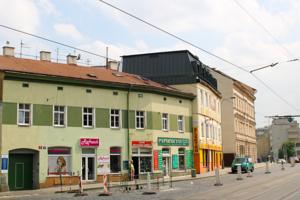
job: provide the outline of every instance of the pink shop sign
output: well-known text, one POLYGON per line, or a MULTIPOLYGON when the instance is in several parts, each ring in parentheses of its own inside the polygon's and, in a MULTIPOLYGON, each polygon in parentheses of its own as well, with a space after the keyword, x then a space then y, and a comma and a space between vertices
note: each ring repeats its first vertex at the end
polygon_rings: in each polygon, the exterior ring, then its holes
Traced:
POLYGON ((99 145, 99 138, 80 138, 80 146, 83 147, 98 147, 99 145))

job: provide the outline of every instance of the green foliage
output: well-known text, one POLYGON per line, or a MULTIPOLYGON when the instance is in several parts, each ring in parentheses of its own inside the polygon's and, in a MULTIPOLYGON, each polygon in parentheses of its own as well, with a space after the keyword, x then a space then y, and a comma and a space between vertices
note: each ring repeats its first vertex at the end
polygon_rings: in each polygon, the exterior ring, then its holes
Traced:
POLYGON ((278 153, 278 157, 279 159, 283 159, 284 157, 284 153, 282 149, 279 149, 278 153))
POLYGON ((296 153, 295 148, 295 143, 291 142, 292 141, 288 141, 284 143, 283 142, 282 148, 283 154, 287 155, 288 158, 291 157, 295 156, 296 153))

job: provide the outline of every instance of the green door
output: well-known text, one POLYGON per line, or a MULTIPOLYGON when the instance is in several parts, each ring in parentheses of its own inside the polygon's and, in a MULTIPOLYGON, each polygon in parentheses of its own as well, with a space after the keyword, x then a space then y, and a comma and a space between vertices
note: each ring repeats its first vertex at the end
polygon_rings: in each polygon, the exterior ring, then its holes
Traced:
POLYGON ((33 189, 33 155, 31 154, 10 154, 9 157, 9 166, 8 173, 9 189, 12 190, 20 190, 33 189))

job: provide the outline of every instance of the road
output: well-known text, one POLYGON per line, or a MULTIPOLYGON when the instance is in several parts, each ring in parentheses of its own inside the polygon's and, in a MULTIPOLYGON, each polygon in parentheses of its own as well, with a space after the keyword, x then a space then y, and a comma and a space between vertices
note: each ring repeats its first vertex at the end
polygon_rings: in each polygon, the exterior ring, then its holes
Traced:
POLYGON ((0 197, 0 200, 4 198, 7 199, 53 199, 81 199, 92 200, 96 199, 123 200, 139 199, 154 200, 158 199, 161 200, 183 200, 181 199, 190 200, 236 200, 234 199, 243 200, 300 200, 300 164, 296 164, 296 167, 291 167, 288 163, 285 170, 281 170, 281 166, 276 164, 271 167, 271 174, 265 174, 264 168, 256 169, 252 177, 247 178, 247 174, 242 174, 243 180, 236 180, 238 174, 227 174, 222 176, 221 179, 224 186, 214 186, 215 181, 214 177, 205 178, 196 180, 182 181, 174 183, 172 189, 167 182, 164 186, 160 184, 160 189, 155 195, 143 195, 141 190, 133 191, 128 193, 120 191, 120 189, 116 188, 112 189, 112 196, 106 197, 99 197, 98 195, 100 191, 94 190, 87 192, 88 196, 84 197, 74 197, 74 194, 63 193, 59 194, 47 193, 49 194, 41 194, 33 192, 31 195, 25 195, 5 197, 0 197))

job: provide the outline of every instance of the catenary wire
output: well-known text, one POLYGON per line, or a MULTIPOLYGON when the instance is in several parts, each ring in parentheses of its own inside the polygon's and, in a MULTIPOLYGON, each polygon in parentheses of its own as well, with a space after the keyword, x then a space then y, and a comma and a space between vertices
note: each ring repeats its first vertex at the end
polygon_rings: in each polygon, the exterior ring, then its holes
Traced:
POLYGON ((149 26, 166 34, 183 42, 203 52, 220 60, 237 68, 252 75, 256 80, 262 84, 272 93, 280 99, 290 107, 290 108, 295 109, 299 111, 296 107, 291 104, 286 100, 282 97, 274 90, 269 86, 262 80, 255 75, 249 71, 238 65, 226 59, 221 57, 202 48, 176 35, 147 21, 122 9, 111 4, 107 2, 102 0, 98 0, 98 1, 127 15, 149 26))
MULTIPOLYGON (((95 53, 79 48, 73 46, 60 42, 47 38, 34 34, 30 33, 14 28, 1 24, 0 23, 0 27, 4 28, 17 32, 27 35, 43 40, 60 45, 66 47, 83 52, 94 56, 100 57, 105 59, 108 57, 95 53)), ((113 61, 117 61, 116 59, 108 58, 108 59, 113 61)))
POLYGON ((261 27, 262 30, 267 33, 267 35, 273 39, 277 44, 280 47, 284 50, 287 56, 294 57, 292 53, 283 45, 280 42, 266 27, 251 14, 247 9, 238 2, 238 0, 233 0, 239 8, 245 12, 248 17, 249 17, 260 27, 261 27))

